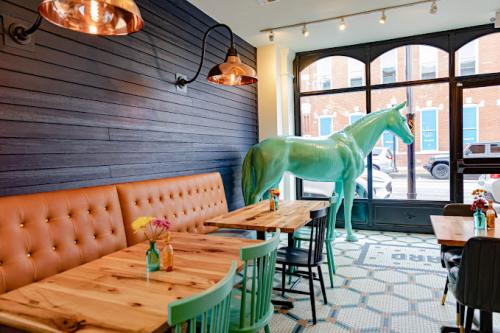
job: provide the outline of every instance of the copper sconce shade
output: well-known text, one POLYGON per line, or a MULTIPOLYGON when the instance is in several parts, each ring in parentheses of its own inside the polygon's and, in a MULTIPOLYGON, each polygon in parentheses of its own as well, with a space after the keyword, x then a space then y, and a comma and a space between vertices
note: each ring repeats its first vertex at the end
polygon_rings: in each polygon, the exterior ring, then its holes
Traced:
POLYGON ((42 0, 38 8, 39 14, 52 23, 61 27, 84 33, 99 35, 126 35, 141 30, 144 24, 139 9, 133 0, 42 0))
POLYGON ((236 86, 247 85, 255 83, 258 81, 255 69, 241 62, 235 47, 233 34, 229 26, 222 24, 217 24, 210 27, 205 33, 202 44, 201 60, 197 71, 193 78, 188 80, 179 76, 175 83, 179 87, 183 87, 195 81, 199 75, 203 66, 205 55, 206 42, 209 33, 213 30, 220 27, 227 29, 230 35, 230 47, 225 58, 224 62, 213 67, 209 72, 207 76, 207 81, 217 84, 229 86, 236 86))
POLYGON ((251 67, 241 62, 239 57, 234 49, 230 49, 224 63, 216 65, 209 71, 207 79, 211 82, 218 84, 232 86, 253 84, 257 82, 256 71, 251 67))

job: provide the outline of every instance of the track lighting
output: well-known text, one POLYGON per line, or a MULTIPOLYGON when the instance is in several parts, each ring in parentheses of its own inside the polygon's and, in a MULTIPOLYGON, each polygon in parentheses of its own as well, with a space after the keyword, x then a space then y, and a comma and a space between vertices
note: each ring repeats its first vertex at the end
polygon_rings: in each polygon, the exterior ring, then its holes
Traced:
POLYGON ((270 32, 269 30, 269 35, 268 37, 270 42, 274 42, 274 33, 272 29, 270 32))
POLYGON ((347 28, 344 18, 341 18, 341 21, 339 25, 339 30, 342 31, 346 30, 346 26, 347 28))
POLYGON ((431 5, 430 12, 430 14, 435 14, 437 13, 438 9, 436 1, 433 1, 431 5))
POLYGON ((381 24, 385 24, 387 20, 387 18, 385 14, 385 10, 382 10, 382 14, 379 20, 380 25, 381 24))
POLYGON ((302 33, 304 37, 308 37, 309 36, 309 32, 307 27, 305 24, 302 29, 302 33))
MULTIPOLYGON (((408 0, 409 2, 384 7, 380 7, 362 11, 342 14, 342 15, 323 18, 319 18, 314 20, 279 26, 277 26, 261 29, 260 32, 269 34, 269 40, 274 42, 274 31, 289 29, 297 29, 301 28, 302 33, 305 38, 309 36, 308 26, 315 24, 326 22, 334 22, 339 21, 338 29, 341 31, 347 30, 347 26, 345 21, 349 18, 370 14, 380 14, 379 21, 378 19, 379 24, 386 24, 387 20, 386 11, 406 8, 410 7, 424 5, 422 4, 430 5, 429 12, 431 14, 436 14, 438 10, 437 4, 439 0, 408 0)), ((498 18, 496 22, 500 21, 498 18)))

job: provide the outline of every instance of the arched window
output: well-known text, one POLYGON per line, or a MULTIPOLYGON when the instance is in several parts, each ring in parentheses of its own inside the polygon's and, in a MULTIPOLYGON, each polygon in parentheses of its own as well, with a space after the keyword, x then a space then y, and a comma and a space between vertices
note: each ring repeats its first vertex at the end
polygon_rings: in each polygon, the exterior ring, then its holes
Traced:
POLYGON ((436 47, 425 45, 408 45, 392 49, 384 53, 372 61, 370 70, 371 72, 371 85, 386 84, 418 80, 426 80, 445 77, 448 77, 448 53, 436 47))
POLYGON ((471 75, 492 73, 496 72, 500 72, 500 52, 499 48, 500 42, 500 32, 486 35, 473 40, 464 45, 455 52, 455 61, 456 65, 455 70, 456 76, 467 76, 471 75))
POLYGON ((311 64, 300 72, 300 91, 303 92, 317 91, 342 88, 365 86, 365 65, 360 61, 351 57, 341 56, 330 56, 318 60, 311 64))

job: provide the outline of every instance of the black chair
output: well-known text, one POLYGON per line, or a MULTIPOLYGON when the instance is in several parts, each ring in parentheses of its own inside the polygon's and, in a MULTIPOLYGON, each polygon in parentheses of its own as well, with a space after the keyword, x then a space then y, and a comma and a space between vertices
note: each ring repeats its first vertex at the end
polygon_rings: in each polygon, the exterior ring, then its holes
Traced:
POLYGON ((316 314, 313 281, 316 280, 320 282, 324 303, 327 304, 327 299, 321 266, 323 263, 323 247, 329 207, 319 210, 311 211, 310 215, 311 221, 308 225, 311 229, 308 249, 304 249, 292 247, 286 247, 278 249, 277 260, 277 270, 282 271, 282 284, 281 288, 275 288, 275 290, 281 291, 283 296, 285 292, 302 294, 310 296, 312 310, 313 324, 316 325, 316 314), (285 288, 286 274, 309 279, 309 292, 285 288), (317 277, 313 272, 313 267, 317 267, 317 277), (287 270, 287 266, 296 268, 287 270))
POLYGON ((451 268, 448 274, 450 282, 449 287, 455 296, 461 307, 460 316, 461 323, 464 322, 465 307, 467 307, 467 316, 465 324, 465 328, 442 327, 441 332, 479 332, 471 329, 475 310, 480 310, 480 333, 487 333, 493 332, 492 314, 495 312, 500 312, 500 239, 481 237, 476 237, 469 240, 464 247, 462 258, 460 265, 451 268))
MULTIPOLYGON (((441 245, 441 263, 443 268, 451 269, 452 267, 457 266, 460 262, 461 257, 462 253, 462 247, 452 247, 444 245, 441 245)), ((472 216, 473 213, 470 208, 470 205, 458 203, 452 203, 446 205, 443 209, 443 215, 448 216, 472 216)), ((449 279, 447 277, 441 303, 445 305, 448 289, 449 279)), ((457 318, 457 326, 458 324, 458 315, 457 318)))

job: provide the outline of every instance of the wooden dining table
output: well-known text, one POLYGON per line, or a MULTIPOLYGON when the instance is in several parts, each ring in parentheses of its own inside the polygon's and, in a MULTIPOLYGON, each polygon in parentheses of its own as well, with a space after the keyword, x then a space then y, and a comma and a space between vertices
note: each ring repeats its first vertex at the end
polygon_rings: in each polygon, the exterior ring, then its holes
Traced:
POLYGON ((283 233, 287 233, 291 237, 293 233, 310 222, 310 212, 319 209, 329 206, 329 201, 309 200, 280 200, 278 206, 278 210, 274 211, 270 210, 269 200, 262 201, 207 220, 203 223, 208 226, 214 226, 224 228, 251 230, 256 230, 258 239, 265 239, 265 232, 273 232, 279 229, 283 233))
POLYGON ((12 327, 23 331, 34 332, 162 332, 167 329, 168 303, 205 291, 223 278, 228 271, 233 260, 238 261, 238 268, 242 269, 242 263, 239 258, 241 248, 261 241, 238 238, 221 237, 189 233, 172 233, 172 243, 174 250, 174 270, 170 272, 162 271, 147 273, 145 265, 145 254, 149 244, 144 242, 39 281, 0 295, 0 333, 3 327, 12 327))
MULTIPOLYGON (((250 230, 257 231, 257 238, 264 241, 266 237, 266 232, 275 232, 278 228, 283 233, 288 233, 288 246, 293 246, 293 233, 304 226, 311 221, 310 214, 311 211, 321 209, 330 205, 328 201, 310 200, 280 200, 278 204, 278 210, 271 211, 270 208, 269 200, 264 200, 258 203, 244 207, 208 220, 204 222, 205 225, 223 228, 250 230)), ((284 309, 290 309, 294 307, 293 302, 273 299, 271 303, 284 309)))
POLYGON ((454 216, 432 215, 430 217, 432 225, 438 244, 449 246, 463 247, 469 239, 478 236, 498 238, 500 239, 500 224, 495 229, 483 230, 478 230, 474 228, 473 216, 454 216))

